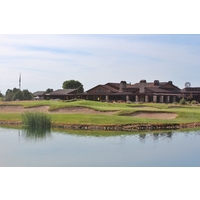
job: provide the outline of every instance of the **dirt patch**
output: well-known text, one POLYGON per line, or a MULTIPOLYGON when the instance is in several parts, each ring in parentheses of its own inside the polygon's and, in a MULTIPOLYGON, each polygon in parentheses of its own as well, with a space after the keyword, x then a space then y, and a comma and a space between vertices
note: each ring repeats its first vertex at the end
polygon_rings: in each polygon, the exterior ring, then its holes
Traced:
POLYGON ((164 113, 158 112, 136 112, 132 113, 125 116, 132 116, 138 118, 143 118, 158 119, 173 119, 177 117, 178 115, 174 113, 168 113, 162 112, 164 113))

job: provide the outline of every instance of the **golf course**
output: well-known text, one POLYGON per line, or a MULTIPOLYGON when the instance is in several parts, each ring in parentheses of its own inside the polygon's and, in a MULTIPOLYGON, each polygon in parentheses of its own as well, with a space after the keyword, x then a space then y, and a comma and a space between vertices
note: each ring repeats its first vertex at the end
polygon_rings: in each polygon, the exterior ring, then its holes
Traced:
POLYGON ((26 112, 40 112, 48 114, 52 120, 52 124, 55 126, 71 127, 72 125, 103 126, 116 126, 125 125, 123 126, 132 125, 147 125, 162 126, 169 125, 192 124, 196 127, 200 121, 200 107, 197 105, 191 105, 169 104, 147 103, 110 103, 93 101, 81 100, 68 101, 52 100, 47 101, 27 101, 5 102, 0 102, 0 123, 3 124, 21 123, 22 119, 22 114, 26 112))

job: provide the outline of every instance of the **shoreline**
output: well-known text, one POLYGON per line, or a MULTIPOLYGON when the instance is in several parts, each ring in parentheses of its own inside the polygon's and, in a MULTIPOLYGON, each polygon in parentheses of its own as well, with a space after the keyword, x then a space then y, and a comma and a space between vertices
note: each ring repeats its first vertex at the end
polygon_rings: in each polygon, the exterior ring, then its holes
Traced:
MULTIPOLYGON (((190 123, 183 123, 177 124, 179 123, 173 124, 133 124, 107 125, 101 125, 81 124, 68 124, 60 123, 52 124, 52 128, 58 128, 76 130, 98 130, 117 131, 136 131, 150 130, 148 131, 155 130, 174 130, 188 128, 195 128, 200 127, 200 122, 194 122, 190 123)), ((21 126, 23 125, 21 121, 0 121, 0 126, 6 125, 21 126)))

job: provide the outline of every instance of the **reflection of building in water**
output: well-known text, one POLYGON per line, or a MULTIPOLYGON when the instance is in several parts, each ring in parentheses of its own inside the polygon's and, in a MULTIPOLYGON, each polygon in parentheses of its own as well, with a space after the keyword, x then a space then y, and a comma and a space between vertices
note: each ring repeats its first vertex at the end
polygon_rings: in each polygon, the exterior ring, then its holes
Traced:
POLYGON ((161 138, 168 138, 172 139, 172 137, 173 133, 171 132, 156 132, 154 133, 147 133, 149 134, 145 133, 141 133, 139 134, 139 138, 143 143, 146 139, 147 137, 148 139, 147 135, 153 138, 153 140, 157 140, 161 138))
POLYGON ((172 132, 163 132, 165 133, 160 133, 161 138, 162 137, 166 137, 171 138, 172 136, 172 132))
POLYGON ((172 138, 173 133, 171 132, 163 132, 161 133, 153 133, 153 138, 154 140, 158 140, 159 138, 168 137, 168 138, 172 138))
POLYGON ((141 141, 145 141, 146 137, 146 134, 145 133, 141 133, 140 135, 139 133, 139 138, 141 141))
POLYGON ((168 132, 167 135, 167 137, 171 138, 172 136, 172 132, 168 132))
POLYGON ((154 140, 158 140, 159 136, 159 133, 153 133, 153 138, 154 140))

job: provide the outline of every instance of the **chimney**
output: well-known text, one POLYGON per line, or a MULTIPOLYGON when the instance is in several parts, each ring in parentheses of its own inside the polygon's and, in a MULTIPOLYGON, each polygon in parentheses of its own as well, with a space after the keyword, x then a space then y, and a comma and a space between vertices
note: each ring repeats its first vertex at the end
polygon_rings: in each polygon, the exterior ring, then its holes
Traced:
POLYGON ((121 81, 120 84, 120 88, 119 92, 123 92, 126 87, 126 83, 127 85, 126 81, 121 81))
POLYGON ((146 84, 146 80, 141 80, 140 82, 139 91, 140 93, 144 93, 145 91, 146 84))
POLYGON ((168 81, 168 82, 171 86, 173 83, 172 81, 168 81))
POLYGON ((154 86, 159 86, 159 80, 154 80, 154 86))

